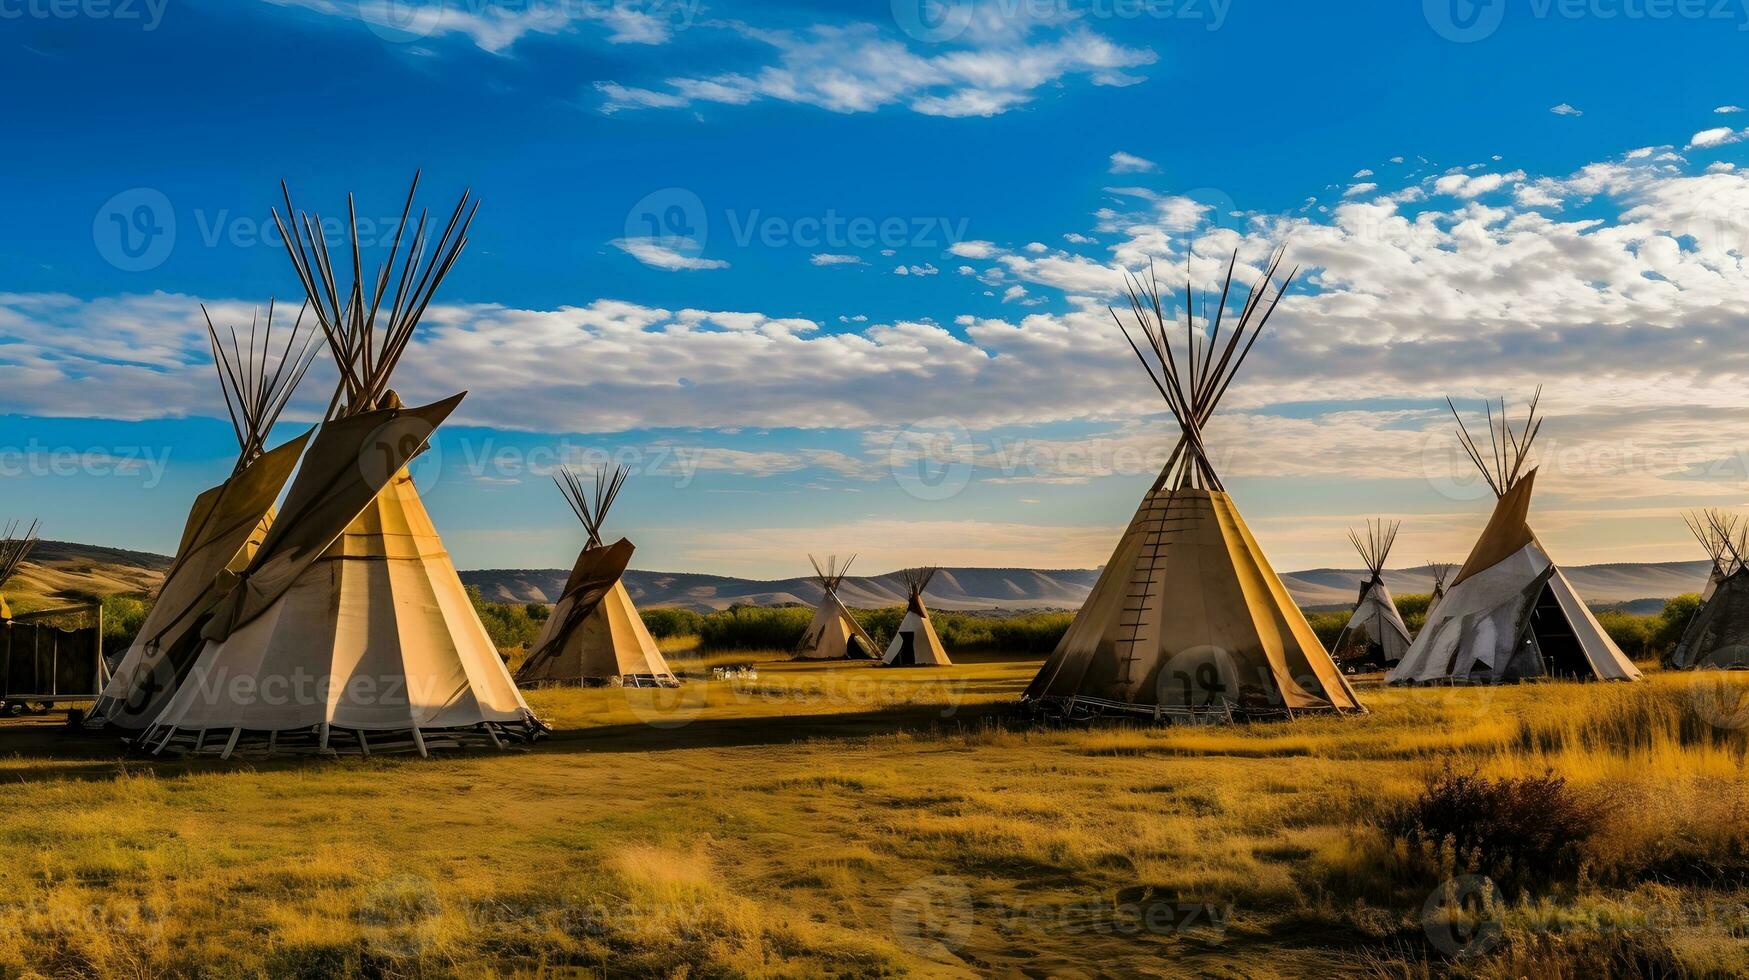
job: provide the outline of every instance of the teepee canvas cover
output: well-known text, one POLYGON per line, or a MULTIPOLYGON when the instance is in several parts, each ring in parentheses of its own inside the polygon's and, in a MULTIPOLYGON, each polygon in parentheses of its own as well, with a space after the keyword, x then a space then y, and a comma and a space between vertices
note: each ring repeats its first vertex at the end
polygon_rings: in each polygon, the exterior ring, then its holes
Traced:
POLYGON ((824 593, 797 648, 797 659, 824 660, 855 658, 860 659, 872 658, 878 648, 840 600, 836 593, 854 558, 854 554, 839 567, 833 555, 824 566, 810 554, 810 559, 824 593))
POLYGON ((883 663, 888 666, 949 666, 951 662, 937 635, 921 595, 938 569, 932 568, 907 569, 903 574, 908 591, 907 611, 883 657, 883 663))
POLYGON ((626 471, 598 472, 592 505, 579 478, 567 468, 554 477, 564 496, 589 533, 588 540, 551 615, 515 678, 521 684, 568 684, 638 686, 675 686, 679 684, 623 585, 622 576, 634 548, 625 538, 610 546, 602 544, 601 524, 624 482, 626 471))
POLYGON ((1149 345, 1146 355, 1119 318, 1120 327, 1177 421, 1180 439, 1070 627, 1023 696, 1026 703, 1047 717, 1082 718, 1104 715, 1209 721, 1292 716, 1300 712, 1362 710, 1359 702, 1262 552, 1215 472, 1204 443, 1204 427, 1293 276, 1268 296, 1281 260, 1278 251, 1251 290, 1228 337, 1221 334, 1236 258, 1230 263, 1220 301, 1202 304, 1209 333, 1200 339, 1186 288, 1185 351, 1175 351, 1157 283, 1130 279, 1131 320, 1149 345))
POLYGON ((1366 538, 1351 530, 1350 539, 1366 566, 1368 577, 1362 584, 1357 604, 1332 650, 1332 655, 1344 668, 1352 671, 1381 669, 1399 662, 1411 643, 1409 633, 1382 578, 1382 572, 1400 525, 1400 523, 1369 522, 1366 538))
POLYGON ((229 578, 247 566, 272 522, 273 506, 295 468, 309 437, 307 432, 271 451, 263 451, 267 437, 319 350, 316 333, 302 331, 302 311, 281 348, 274 338, 274 305, 270 302, 265 324, 252 323, 245 340, 232 328, 227 345, 208 317, 207 328, 215 366, 240 451, 230 477, 196 497, 173 561, 148 615, 87 718, 87 726, 140 730, 151 723, 165 705, 198 645, 188 641, 201 616, 229 587, 229 578))
POLYGON ((1701 516, 1688 518, 1691 529, 1713 557, 1713 566, 1702 605, 1696 610, 1669 659, 1669 666, 1676 669, 1749 669, 1749 569, 1745 565, 1745 556, 1749 554, 1749 531, 1735 514, 1708 510, 1701 516))
MULTIPOLYGON (((3 590, 7 583, 16 573, 36 543, 38 523, 33 521, 27 530, 20 536, 16 521, 6 526, 4 534, 0 539, 0 590, 3 590)), ((12 619, 13 613, 5 599, 4 592, 0 591, 0 622, 12 619)))
POLYGON ((411 191, 387 260, 372 285, 363 280, 353 222, 353 286, 345 291, 336 288, 319 218, 288 209, 299 233, 282 233, 342 375, 327 419, 313 440, 274 525, 230 591, 210 609, 200 632, 201 649, 176 693, 138 743, 151 750, 212 751, 227 755, 241 746, 280 750, 416 750, 532 739, 545 731, 524 702, 477 615, 405 468, 464 397, 460 394, 422 408, 404 408, 387 383, 432 295, 466 242, 469 195, 465 193, 422 269, 428 218, 420 215, 398 282, 392 282, 413 198, 411 191), (393 283, 393 299, 386 309, 381 303, 393 283))
POLYGON ((1492 454, 1482 455, 1459 418, 1459 440, 1498 497, 1492 517, 1437 608, 1433 610, 1401 662, 1386 676, 1389 683, 1492 683, 1547 677, 1613 680, 1639 679, 1640 672, 1617 647, 1540 544, 1526 519, 1537 470, 1523 468, 1541 422, 1535 416, 1537 400, 1533 398, 1523 429, 1515 432, 1503 411, 1497 428, 1489 411, 1492 454))

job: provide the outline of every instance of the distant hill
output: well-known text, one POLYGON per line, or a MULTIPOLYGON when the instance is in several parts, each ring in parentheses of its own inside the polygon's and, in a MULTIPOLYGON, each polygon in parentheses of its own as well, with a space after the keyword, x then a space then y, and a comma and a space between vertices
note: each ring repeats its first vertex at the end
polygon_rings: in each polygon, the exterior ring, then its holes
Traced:
MULTIPOLYGON (((57 541, 41 541, 6 594, 25 609, 52 600, 85 595, 153 592, 171 560, 165 556, 57 541)), ((1007 568, 943 568, 932 582, 928 593, 931 606, 945 610, 1077 609, 1097 579, 1098 569, 1050 570, 1007 568)), ((771 605, 816 603, 821 591, 811 576, 766 581, 705 574, 629 570, 624 579, 629 592, 641 607, 675 606, 706 612, 738 604, 771 605)), ((1668 597, 1702 588, 1709 568, 1706 561, 1655 563, 1620 563, 1570 567, 1565 572, 1588 603, 1640 612, 1655 611, 1668 597)), ((460 572, 463 580, 491 600, 506 602, 554 602, 568 574, 568 569, 522 570, 487 569, 460 572)), ((1363 573, 1353 569, 1323 568, 1287 573, 1281 577, 1298 603, 1309 609, 1342 609, 1352 605, 1363 573)), ((903 605, 906 593, 898 571, 882 575, 846 578, 842 593, 848 605, 861 608, 903 605)), ((1430 570, 1422 568, 1386 570, 1385 583, 1396 593, 1429 592, 1433 585, 1430 570)))

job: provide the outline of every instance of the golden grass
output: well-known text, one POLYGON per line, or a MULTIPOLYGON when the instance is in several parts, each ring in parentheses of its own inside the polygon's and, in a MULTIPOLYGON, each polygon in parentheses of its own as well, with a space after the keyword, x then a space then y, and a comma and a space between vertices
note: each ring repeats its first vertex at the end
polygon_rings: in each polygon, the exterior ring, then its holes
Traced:
MULTIPOLYGON (((414 976, 599 972, 640 975, 1125 974, 1288 976, 1363 968, 1377 975, 1579 976, 1603 963, 1654 962, 1697 975, 1740 975, 1741 947, 1727 930, 1749 860, 1748 736, 1733 709, 1749 678, 1655 674, 1639 685, 1529 685, 1496 690, 1366 688, 1370 716, 1231 728, 1034 728, 1008 711, 1038 661, 991 658, 936 671, 782 662, 776 653, 728 658, 758 664, 758 679, 696 680, 677 690, 550 689, 528 699, 560 732, 532 751, 433 759, 316 760, 237 764, 128 761, 106 743, 60 742, 43 719, 0 724, 0 975, 319 975, 352 971, 414 976), (1421 910, 1429 889, 1374 821, 1446 764, 1502 776, 1554 771, 1612 801, 1612 817, 1590 847, 1588 880, 1557 895, 1507 904, 1502 945, 1489 956, 1451 962, 1426 941, 1421 910)), ((675 666, 698 678, 719 664, 680 653, 675 666)))

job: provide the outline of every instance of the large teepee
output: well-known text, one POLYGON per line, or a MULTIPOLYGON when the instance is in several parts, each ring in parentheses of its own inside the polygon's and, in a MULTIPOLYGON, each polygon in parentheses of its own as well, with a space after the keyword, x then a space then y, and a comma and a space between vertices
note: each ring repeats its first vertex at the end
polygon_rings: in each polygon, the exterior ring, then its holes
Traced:
POLYGON ((592 502, 581 480, 567 468, 554 475, 561 491, 588 533, 587 541, 548 620, 515 678, 522 684, 562 684, 646 686, 677 686, 678 682, 632 602, 621 578, 634 548, 624 537, 610 546, 603 543, 601 527, 625 480, 625 469, 597 472, 592 502))
POLYGON ((310 434, 304 433, 270 452, 264 447, 274 426, 321 347, 317 330, 305 330, 302 309, 289 332, 275 329, 274 304, 270 301, 265 321, 253 320, 245 334, 232 326, 223 335, 207 317, 207 331, 220 386, 240 451, 228 478, 197 496, 171 565, 152 608, 89 715, 86 724, 136 730, 149 726, 165 705, 198 648, 188 635, 251 559, 273 520, 273 506, 295 467, 310 434))
POLYGON ((203 645, 173 697, 138 743, 149 749, 229 753, 241 746, 275 750, 416 750, 530 739, 545 731, 522 698, 477 615, 405 468, 463 397, 459 394, 422 408, 405 408, 388 384, 431 298, 464 246, 473 213, 466 192, 432 245, 426 212, 410 228, 411 190, 386 260, 371 281, 362 269, 356 220, 352 220, 352 284, 338 288, 319 217, 295 211, 286 195, 287 218, 275 215, 293 263, 313 306, 341 377, 325 421, 311 443, 276 521, 234 585, 208 612, 199 635, 203 645))
POLYGON ((1074 719, 1104 714, 1163 719, 1225 720, 1292 716, 1301 712, 1360 710, 1359 702, 1251 535, 1215 469, 1205 439, 1205 426, 1294 275, 1275 285, 1280 252, 1269 261, 1224 337, 1237 254, 1229 265, 1219 301, 1204 300, 1199 318, 1187 287, 1183 328, 1168 321, 1157 281, 1130 280, 1129 324, 1111 312, 1177 422, 1180 439, 1070 627, 1025 693, 1025 701, 1043 714, 1074 719), (1183 331, 1183 351, 1171 338, 1175 330, 1183 331), (1141 332, 1146 348, 1137 343, 1131 329, 1141 332))
POLYGON ((1332 655, 1346 669, 1352 671, 1385 669, 1399 662, 1411 643, 1411 637, 1382 578, 1382 572, 1400 527, 1399 522, 1369 521, 1365 537, 1351 529, 1349 533, 1350 540, 1365 564, 1368 576, 1361 585, 1357 604, 1332 650, 1332 655))
POLYGON ((1488 683, 1547 677, 1624 680, 1640 678, 1640 672, 1617 647, 1540 544, 1526 519, 1537 470, 1525 467, 1541 422, 1536 416, 1537 398, 1532 399, 1524 426, 1514 429, 1503 406, 1497 426, 1489 409, 1490 452, 1483 454, 1458 416, 1458 440, 1497 496, 1496 509, 1467 559, 1398 666, 1386 677, 1390 683, 1488 683))
POLYGON ((0 537, 0 621, 11 620, 13 613, 5 598, 3 589, 16 573, 36 543, 38 523, 33 521, 22 535, 18 530, 18 525, 15 521, 7 525, 4 535, 0 537))
POLYGON ((830 556, 824 566, 810 554, 810 559, 823 593, 812 619, 797 649, 797 659, 825 660, 853 658, 865 659, 874 657, 878 648, 839 599, 838 590, 855 556, 850 556, 840 567, 835 556, 830 556))
POLYGON ((946 666, 952 664, 937 635, 921 596, 936 572, 936 568, 906 569, 902 574, 908 590, 907 611, 883 657, 883 663, 888 666, 946 666))
POLYGON ((1700 515, 1689 515, 1688 520, 1698 539, 1713 557, 1713 567, 1702 604, 1693 615, 1669 659, 1672 668, 1749 669, 1749 569, 1744 561, 1749 557, 1749 527, 1735 514, 1709 510, 1700 515))

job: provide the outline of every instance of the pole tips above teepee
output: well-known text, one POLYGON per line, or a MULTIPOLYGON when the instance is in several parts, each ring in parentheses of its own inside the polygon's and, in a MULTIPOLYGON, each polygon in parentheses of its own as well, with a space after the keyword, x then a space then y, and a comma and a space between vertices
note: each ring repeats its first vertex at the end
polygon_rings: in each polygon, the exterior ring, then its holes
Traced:
POLYGON ((599 469, 595 472, 593 498, 588 494, 582 479, 572 467, 562 467, 554 473, 554 479, 572 510, 584 525, 589 535, 588 547, 600 547, 603 543, 601 531, 607 513, 616 499, 630 472, 624 467, 616 466, 611 471, 605 468, 599 469))
POLYGON ((1210 310, 1210 296, 1203 295, 1200 318, 1193 289, 1188 280, 1185 287, 1181 344, 1173 338, 1179 331, 1176 319, 1169 325, 1162 291, 1151 262, 1146 283, 1136 274, 1125 271, 1129 325, 1114 307, 1109 311, 1178 423, 1181 435, 1163 476, 1176 487, 1192 487, 1218 491, 1224 489, 1210 461, 1201 432, 1297 273, 1296 268, 1277 284, 1276 276, 1286 250, 1277 248, 1249 290, 1223 345, 1222 334, 1235 276, 1238 252, 1232 254, 1218 300, 1210 310), (1137 342, 1132 329, 1146 340, 1147 351, 1137 342))
POLYGON ((1500 417, 1495 419, 1490 402, 1484 402, 1490 446, 1486 455, 1472 436, 1451 399, 1447 397, 1447 404, 1457 422, 1460 443, 1497 497, 1503 497, 1516 486, 1525 473, 1524 467, 1542 421, 1536 414, 1542 389, 1540 385, 1530 399, 1524 423, 1515 428, 1510 421, 1504 397, 1500 399, 1500 417))
POLYGON ((1348 533, 1351 542, 1364 563, 1370 576, 1376 578, 1381 574, 1400 528, 1400 521, 1387 521, 1383 519, 1367 521, 1365 536, 1351 528, 1348 533))
POLYGON ((263 454, 268 437, 308 369, 322 350, 315 331, 305 329, 304 318, 309 302, 304 303, 290 329, 278 331, 284 338, 283 345, 276 341, 275 302, 270 299, 264 323, 257 308, 245 337, 233 324, 221 335, 205 305, 201 305, 215 367, 240 451, 232 474, 240 473, 263 454))
POLYGON ((36 544, 40 522, 33 520, 23 534, 19 533, 19 522, 15 520, 6 525, 3 537, 0 537, 0 586, 4 585, 16 572, 36 544))

